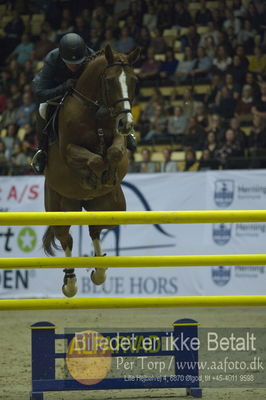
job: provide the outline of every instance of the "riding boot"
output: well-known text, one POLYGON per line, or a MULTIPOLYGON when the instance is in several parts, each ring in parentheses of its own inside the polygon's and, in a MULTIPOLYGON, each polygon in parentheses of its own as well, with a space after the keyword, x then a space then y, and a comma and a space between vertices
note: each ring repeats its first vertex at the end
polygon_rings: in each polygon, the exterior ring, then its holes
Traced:
POLYGON ((127 142, 127 146, 126 147, 131 151, 134 153, 135 152, 137 148, 137 144, 136 139, 134 134, 128 134, 126 138, 127 142))
POLYGON ((38 142, 38 150, 33 157, 31 163, 31 165, 33 169, 36 174, 40 174, 43 173, 47 162, 48 140, 48 136, 44 129, 47 123, 38 113, 37 116, 36 123, 38 142))

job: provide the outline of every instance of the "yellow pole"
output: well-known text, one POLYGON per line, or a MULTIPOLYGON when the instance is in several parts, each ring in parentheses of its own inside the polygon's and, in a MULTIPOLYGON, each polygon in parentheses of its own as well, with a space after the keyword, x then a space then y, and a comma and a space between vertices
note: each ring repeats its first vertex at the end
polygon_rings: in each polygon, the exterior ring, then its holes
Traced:
POLYGON ((258 295, 256 296, 213 296, 159 297, 141 297, 111 298, 82 298, 68 299, 64 298, 54 299, 29 299, 7 300, 0 300, 0 311, 23 310, 49 310, 72 309, 103 309, 134 308, 149 308, 182 307, 249 307, 266 306, 266 295, 258 295))
POLYGON ((266 210, 209 210, 205 211, 138 211, 116 212, 12 212, 0 213, 0 225, 3 226, 9 225, 13 226, 32 225, 107 225, 132 224, 174 224, 228 222, 266 222, 266 210))
POLYGON ((171 256, 137 256, 127 257, 123 256, 97 257, 64 257, 42 258, 0 258, 0 269, 16 269, 23 268, 27 269, 34 268, 131 268, 136 267, 140 268, 147 267, 179 267, 202 266, 224 266, 253 265, 266 265, 266 254, 233 254, 223 255, 193 255, 171 256))

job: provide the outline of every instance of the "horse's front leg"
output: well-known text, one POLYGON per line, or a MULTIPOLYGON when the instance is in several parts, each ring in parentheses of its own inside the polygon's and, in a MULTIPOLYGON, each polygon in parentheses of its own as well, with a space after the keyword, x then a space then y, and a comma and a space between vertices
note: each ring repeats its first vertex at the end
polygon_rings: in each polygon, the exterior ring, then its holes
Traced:
MULTIPOLYGON (((72 256, 73 239, 69 232, 70 226, 55 226, 54 229, 55 235, 58 240, 59 240, 67 258, 72 256)), ((63 294, 67 297, 73 297, 77 292, 78 288, 76 283, 77 281, 74 268, 66 268, 63 270, 65 274, 64 277, 62 289, 63 294)))
MULTIPOLYGON (((89 231, 93 244, 95 255, 95 256, 99 257, 103 257, 104 255, 101 247, 100 234, 102 228, 98 226, 89 226, 89 231)), ((91 272, 91 278, 92 282, 96 285, 100 285, 104 283, 106 279, 106 274, 107 268, 95 268, 95 270, 91 272)))
POLYGON ((117 184, 119 179, 118 178, 118 165, 122 160, 126 152, 125 139, 121 134, 117 134, 114 138, 112 144, 108 149, 107 151, 106 158, 109 164, 109 166, 108 170, 104 171, 102 178, 102 183, 106 186, 113 186, 117 184))

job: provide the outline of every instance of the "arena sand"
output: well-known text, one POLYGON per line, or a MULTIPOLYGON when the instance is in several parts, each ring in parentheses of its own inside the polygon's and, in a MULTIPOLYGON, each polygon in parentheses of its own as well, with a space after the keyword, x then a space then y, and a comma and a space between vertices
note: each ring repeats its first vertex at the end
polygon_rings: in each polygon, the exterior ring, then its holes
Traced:
MULTIPOLYGON (((176 320, 182 318, 191 318, 200 322, 201 327, 266 327, 266 317, 265 308, 261 307, 253 308, 192 308, 109 310, 77 310, 47 311, 1 312, 0 325, 0 400, 29 400, 31 372, 30 325, 39 321, 48 321, 55 324, 58 332, 63 332, 64 328, 73 327, 82 328, 86 327, 101 328, 132 328, 136 327, 157 328, 167 328, 176 320)), ((88 400, 101 399, 105 400, 112 399, 149 399, 164 400, 173 398, 181 400, 186 398, 184 389, 151 389, 147 390, 124 390, 63 392, 45 393, 44 398, 48 400, 88 400)), ((242 388, 226 389, 203 389, 203 400, 266 400, 266 389, 257 389, 252 387, 247 389, 242 388)))

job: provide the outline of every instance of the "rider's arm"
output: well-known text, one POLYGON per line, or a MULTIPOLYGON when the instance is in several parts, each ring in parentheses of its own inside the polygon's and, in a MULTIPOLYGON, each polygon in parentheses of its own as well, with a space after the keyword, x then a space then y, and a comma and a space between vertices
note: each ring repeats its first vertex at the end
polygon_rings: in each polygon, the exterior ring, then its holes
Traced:
POLYGON ((45 62, 44 66, 41 72, 34 78, 33 83, 33 91, 36 97, 36 99, 39 103, 43 103, 50 99, 54 98, 54 97, 62 95, 63 96, 66 90, 64 83, 59 85, 54 81, 55 69, 49 62, 45 62))

